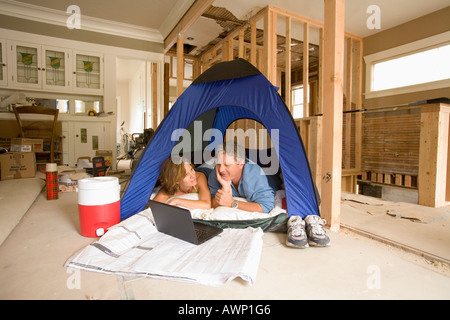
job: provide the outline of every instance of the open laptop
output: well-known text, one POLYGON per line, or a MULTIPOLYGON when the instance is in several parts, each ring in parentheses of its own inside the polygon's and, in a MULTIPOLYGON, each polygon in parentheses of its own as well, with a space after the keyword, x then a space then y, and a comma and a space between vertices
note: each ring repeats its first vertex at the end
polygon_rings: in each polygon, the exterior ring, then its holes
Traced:
POLYGON ((149 205, 152 211, 156 226, 158 231, 191 243, 198 245, 208 240, 221 233, 223 229, 194 222, 193 221, 189 210, 151 200, 149 200, 149 205))

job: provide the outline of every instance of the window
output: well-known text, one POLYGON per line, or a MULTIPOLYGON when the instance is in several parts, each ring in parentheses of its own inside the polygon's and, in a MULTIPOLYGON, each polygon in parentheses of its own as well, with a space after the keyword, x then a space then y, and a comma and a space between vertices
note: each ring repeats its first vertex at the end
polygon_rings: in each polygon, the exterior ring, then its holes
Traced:
MULTIPOLYGON (((303 91, 303 86, 299 86, 292 89, 292 102, 293 118, 295 119, 299 118, 303 118, 303 113, 304 109, 303 104, 303 95, 304 89, 303 91)), ((309 91, 308 93, 308 103, 309 101, 309 91)))
POLYGON ((373 64, 373 74, 372 91, 377 91, 402 87, 441 80, 450 79, 450 44, 416 53, 410 54, 405 56, 373 64))
POLYGON ((61 113, 69 113, 69 100, 57 99, 56 100, 56 107, 59 111, 61 113))
POLYGON ((96 113, 100 113, 98 112, 102 111, 100 107, 100 101, 91 101, 75 100, 75 113, 78 114, 87 114, 90 110, 94 110, 96 113))
POLYGON ((441 34, 373 54, 364 57, 366 64, 366 98, 373 98, 392 95, 444 88, 450 86, 450 58, 450 32, 446 32, 441 34))

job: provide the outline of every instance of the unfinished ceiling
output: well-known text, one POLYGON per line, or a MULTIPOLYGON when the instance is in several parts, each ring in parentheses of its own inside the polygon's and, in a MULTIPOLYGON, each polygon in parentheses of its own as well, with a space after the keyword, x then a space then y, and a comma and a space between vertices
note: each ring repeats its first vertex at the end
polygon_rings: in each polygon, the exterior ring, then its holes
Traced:
MULTIPOLYGON (((211 23, 214 22, 217 37, 206 43, 203 43, 194 37, 199 34, 191 31, 196 29, 196 24, 184 35, 184 54, 194 57, 198 57, 212 48, 236 29, 247 25, 244 35, 244 42, 248 44, 251 42, 251 31, 247 20, 240 20, 225 8, 220 7, 210 6, 201 16, 197 25, 209 23, 211 31, 211 23), (203 20, 209 20, 208 22, 203 20)), ((291 65, 292 69, 301 69, 303 61, 303 24, 293 22, 293 32, 291 42, 291 65)), ((278 25, 277 47, 278 67, 283 68, 285 63, 284 54, 286 50, 285 25, 284 18, 279 18, 278 25)), ((318 44, 319 34, 318 29, 311 31, 309 49, 309 58, 310 68, 314 70, 318 66, 319 52, 319 48, 318 44)), ((262 24, 257 24, 256 39, 257 46, 264 46, 264 34, 262 24)), ((177 51, 176 43, 169 51, 175 55, 177 51)), ((237 44, 235 44, 235 50, 237 53, 237 44)), ((222 48, 218 48, 219 55, 222 48)))

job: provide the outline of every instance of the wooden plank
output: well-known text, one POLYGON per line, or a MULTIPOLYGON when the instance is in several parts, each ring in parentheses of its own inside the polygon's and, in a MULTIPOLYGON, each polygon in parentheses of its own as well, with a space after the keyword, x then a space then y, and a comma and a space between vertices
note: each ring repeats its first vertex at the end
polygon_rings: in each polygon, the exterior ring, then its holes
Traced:
POLYGON ((263 73, 270 82, 274 85, 276 85, 276 32, 277 28, 276 21, 277 23, 276 13, 274 13, 270 10, 267 10, 264 19, 264 45, 263 52, 264 56, 263 58, 264 62, 264 66, 263 73))
POLYGON ((229 54, 228 45, 228 40, 226 40, 222 42, 222 60, 220 61, 228 61, 228 52, 229 54))
POLYGON ((184 44, 183 35, 179 34, 177 39, 177 95, 180 96, 183 92, 184 67, 184 53, 183 46, 184 48, 183 42, 184 44))
POLYGON ((419 185, 418 192, 419 204, 436 208, 445 205, 447 184, 446 179, 447 173, 448 149, 449 127, 449 112, 438 104, 426 105, 422 106, 421 119, 420 146, 418 183, 419 185))
POLYGON ((232 38, 230 39, 229 39, 227 48, 228 52, 228 61, 230 61, 234 59, 234 39, 232 38))
MULTIPOLYGON (((354 72, 355 76, 354 86, 355 96, 355 110, 362 110, 362 86, 363 64, 363 59, 362 52, 363 54, 362 40, 355 40, 355 68, 354 72)), ((355 113, 355 168, 362 168, 362 112, 355 113)))
POLYGON ((408 174, 414 176, 418 174, 419 160, 420 130, 420 116, 419 109, 414 109, 379 112, 369 112, 364 114, 363 119, 362 135, 363 135, 361 156, 363 164, 363 170, 389 173, 408 174))
POLYGON ((245 53, 244 40, 244 36, 245 28, 241 28, 239 32, 238 41, 238 57, 240 58, 244 58, 245 60, 245 53))
POLYGON ((270 11, 271 32, 269 36, 270 40, 270 46, 269 50, 271 51, 269 64, 270 66, 270 72, 269 79, 273 85, 278 86, 277 79, 277 13, 275 12, 270 11))
MULTIPOLYGON (((268 6, 271 11, 275 12, 280 15, 290 16, 292 19, 301 22, 307 22, 311 25, 319 28, 323 28, 325 23, 321 23, 313 20, 285 10, 272 6, 268 6)), ((350 37, 354 39, 362 40, 362 38, 356 35, 344 31, 344 35, 347 37, 350 37)))
MULTIPOLYGON (((345 104, 343 107, 345 111, 350 111, 352 108, 352 41, 351 37, 346 39, 347 43, 346 66, 346 72, 345 83, 346 85, 345 104)), ((351 126, 352 118, 352 113, 347 113, 344 117, 345 121, 344 132, 345 139, 344 140, 345 144, 343 148, 344 155, 343 156, 343 162, 344 168, 351 168, 351 144, 352 124, 351 126)))
POLYGON ((322 116, 311 117, 310 123, 309 146, 309 154, 308 154, 311 170, 312 175, 317 187, 320 193, 322 181, 322 134, 322 116))
POLYGON ((285 60, 285 102, 291 114, 293 113, 291 99, 292 94, 291 91, 291 19, 290 17, 286 17, 286 36, 285 45, 286 49, 285 60))
POLYGON ((256 21, 254 20, 252 20, 250 24, 251 26, 251 44, 250 57, 250 61, 256 68, 257 66, 257 54, 256 35, 256 21))
POLYGON ((309 23, 305 22, 303 25, 303 69, 302 73, 303 77, 303 117, 310 117, 308 98, 309 92, 309 23))
POLYGON ((170 65, 169 63, 164 63, 164 98, 163 113, 163 117, 165 117, 169 111, 169 89, 170 91, 169 85, 170 65))
POLYGON ((324 0, 325 7, 324 12, 324 62, 323 121, 322 175, 323 173, 322 190, 322 205, 321 203, 322 214, 331 230, 338 230, 340 222, 340 209, 342 157, 342 138, 343 86, 344 30, 344 21, 345 7, 344 0, 324 0))
POLYGON ((324 81, 323 70, 324 48, 323 50, 324 44, 324 39, 323 28, 321 28, 319 32, 319 72, 319 80, 318 78, 319 83, 319 87, 318 108, 317 113, 319 114, 323 114, 323 85, 324 81))

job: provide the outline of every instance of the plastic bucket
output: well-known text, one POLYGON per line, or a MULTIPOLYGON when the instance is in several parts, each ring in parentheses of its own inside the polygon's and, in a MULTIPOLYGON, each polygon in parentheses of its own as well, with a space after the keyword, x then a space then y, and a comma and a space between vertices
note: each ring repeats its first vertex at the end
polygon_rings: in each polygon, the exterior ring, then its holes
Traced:
POLYGON ((78 202, 80 226, 80 232, 83 236, 90 237, 97 237, 101 236, 106 232, 108 228, 120 222, 120 186, 117 177, 95 177, 91 178, 82 179, 78 181, 78 202))

